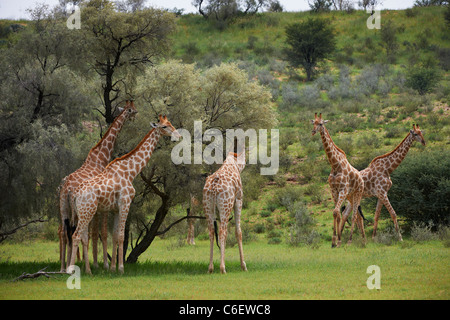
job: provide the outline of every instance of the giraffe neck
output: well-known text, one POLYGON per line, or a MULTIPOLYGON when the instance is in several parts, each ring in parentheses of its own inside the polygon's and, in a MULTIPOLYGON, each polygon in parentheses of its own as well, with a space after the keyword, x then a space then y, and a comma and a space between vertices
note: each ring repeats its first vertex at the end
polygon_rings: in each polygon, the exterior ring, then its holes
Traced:
POLYGON ((340 168, 343 162, 346 158, 344 151, 343 151, 336 146, 328 132, 326 128, 323 125, 323 129, 319 131, 321 132, 320 133, 325 151, 327 155, 329 162, 332 167, 333 170, 336 170, 340 168))
POLYGON ((119 171, 122 177, 128 180, 133 181, 137 175, 141 172, 146 165, 150 159, 153 152, 161 136, 161 131, 158 129, 152 129, 136 147, 132 151, 125 155, 121 157, 114 160, 105 170, 106 171, 109 167, 113 172, 119 171))
POLYGON ((105 134, 99 142, 91 150, 88 155, 86 159, 85 164, 94 166, 99 165, 103 167, 103 168, 107 166, 111 158, 114 147, 114 145, 118 135, 122 128, 125 121, 126 116, 125 109, 114 121, 110 126, 105 134))
POLYGON ((384 169, 391 173, 399 166, 406 156, 414 140, 414 139, 411 133, 409 133, 400 144, 391 152, 385 155, 379 157, 379 160, 382 161, 384 169))

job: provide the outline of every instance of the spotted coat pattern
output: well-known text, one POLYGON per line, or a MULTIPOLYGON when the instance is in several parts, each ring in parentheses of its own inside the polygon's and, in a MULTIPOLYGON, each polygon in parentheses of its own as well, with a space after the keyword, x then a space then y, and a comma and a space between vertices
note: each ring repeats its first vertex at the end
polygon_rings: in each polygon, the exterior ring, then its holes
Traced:
MULTIPOLYGON (((335 205, 333 212, 333 228, 332 247, 340 246, 341 242, 341 231, 343 227, 344 220, 341 221, 340 207, 346 199, 350 202, 350 206, 353 213, 353 217, 351 230, 353 231, 355 221, 358 220, 358 226, 360 229, 365 242, 365 238, 364 227, 360 216, 357 211, 364 189, 364 183, 360 173, 347 160, 345 152, 336 146, 325 126, 326 121, 322 120, 322 114, 318 117, 316 112, 315 119, 311 121, 314 126, 312 132, 313 136, 319 130, 328 160, 331 166, 331 172, 329 176, 328 181, 332 194, 335 205)), ((349 241, 351 243, 351 236, 349 241)))
MULTIPOLYGON (((112 161, 100 174, 82 183, 74 193, 73 200, 73 215, 76 215, 78 219, 77 227, 73 235, 73 246, 72 250, 76 250, 80 241, 82 241, 83 247, 83 258, 85 262, 86 274, 91 272, 87 255, 87 249, 88 239, 87 228, 90 221, 97 212, 104 213, 111 212, 115 213, 112 256, 110 270, 116 271, 116 259, 118 260, 119 270, 123 274, 123 246, 125 225, 130 205, 135 195, 135 190, 132 183, 135 178, 142 170, 148 162, 158 141, 162 135, 169 136, 180 137, 180 135, 165 117, 160 116, 160 120, 158 124, 152 124, 153 128, 136 147, 132 151, 125 155, 112 161)), ((70 263, 71 267, 75 262, 75 257, 73 255, 70 263)))
MULTIPOLYGON (((65 270, 65 265, 66 247, 68 243, 68 236, 66 227, 66 223, 71 225, 76 222, 70 220, 70 197, 74 190, 83 182, 97 175, 102 172, 109 162, 111 157, 116 139, 126 120, 134 117, 137 112, 133 102, 127 101, 125 107, 122 111, 115 119, 100 141, 92 148, 82 166, 77 170, 64 178, 60 187, 59 193, 60 203, 60 217, 61 219, 58 231, 60 242, 60 251, 61 271, 65 270)), ((67 254, 67 261, 70 262, 71 250, 69 246, 67 254)))
MULTIPOLYGON (((413 127, 400 144, 392 151, 384 155, 374 158, 368 167, 360 172, 364 182, 364 189, 363 198, 368 197, 378 197, 374 220, 373 239, 376 235, 378 222, 382 207, 384 205, 388 211, 392 219, 400 241, 402 241, 402 237, 399 228, 395 211, 389 201, 387 194, 392 185, 390 175, 400 164, 406 156, 413 142, 417 141, 425 145, 425 140, 419 126, 413 125, 413 127)), ((350 212, 346 209, 344 212, 343 217, 344 221, 346 220, 350 212)))

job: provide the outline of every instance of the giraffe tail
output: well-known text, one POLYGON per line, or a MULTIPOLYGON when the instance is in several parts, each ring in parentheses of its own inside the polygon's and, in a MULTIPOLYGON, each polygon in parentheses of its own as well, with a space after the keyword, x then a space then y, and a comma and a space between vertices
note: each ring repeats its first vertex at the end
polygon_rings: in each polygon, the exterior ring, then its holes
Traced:
POLYGON ((359 204, 358 209, 358 211, 361 216, 363 219, 363 221, 368 222, 368 220, 364 217, 361 206, 359 204))
POLYGON ((218 180, 218 177, 215 177, 213 181, 212 189, 213 193, 213 198, 212 196, 213 202, 213 208, 214 226, 214 230, 216 242, 216 244, 220 251, 220 247, 218 239, 218 228, 216 218, 216 199, 217 195, 216 184, 218 180))
MULTIPOLYGON (((361 206, 359 204, 358 209, 358 211, 360 215, 363 219, 363 221, 368 222, 368 220, 364 217, 361 206)), ((341 209, 341 213, 345 210, 346 206, 343 206, 341 209)), ((347 218, 347 221, 348 225, 352 225, 351 224, 347 218)))
POLYGON ((214 220, 214 229, 216 241, 216 244, 220 251, 220 246, 218 240, 218 231, 217 222, 218 221, 214 220))

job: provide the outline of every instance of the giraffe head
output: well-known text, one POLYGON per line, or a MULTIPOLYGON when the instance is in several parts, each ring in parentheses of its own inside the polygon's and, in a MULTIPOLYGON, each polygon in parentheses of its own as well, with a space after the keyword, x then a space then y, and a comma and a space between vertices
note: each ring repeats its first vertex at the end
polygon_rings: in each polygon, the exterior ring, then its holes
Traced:
POLYGON ((135 101, 131 100, 132 101, 126 100, 126 104, 124 108, 119 108, 119 109, 122 115, 123 112, 126 119, 134 120, 135 117, 138 112, 135 106, 134 107, 134 102, 135 101))
POLYGON ((157 123, 152 123, 151 126, 157 130, 161 130, 160 131, 162 135, 174 137, 177 141, 181 136, 179 133, 172 125, 165 115, 163 116, 159 115, 159 122, 157 123))
POLYGON ((426 143, 423 136, 422 132, 419 127, 419 125, 417 125, 413 124, 413 129, 410 130, 410 132, 414 139, 415 140, 419 142, 423 145, 424 145, 425 147, 426 143))
POLYGON ((312 131, 312 135, 316 135, 314 134, 318 131, 323 131, 324 125, 324 124, 328 122, 328 120, 322 120, 322 114, 320 113, 318 118, 317 113, 315 113, 315 119, 313 120, 311 120, 311 122, 314 126, 312 131))

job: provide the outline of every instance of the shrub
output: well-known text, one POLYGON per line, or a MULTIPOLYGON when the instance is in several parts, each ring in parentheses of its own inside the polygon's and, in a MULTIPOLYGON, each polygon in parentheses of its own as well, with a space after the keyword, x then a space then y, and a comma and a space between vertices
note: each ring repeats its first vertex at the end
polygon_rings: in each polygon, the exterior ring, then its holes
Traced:
POLYGON ((311 247, 312 248, 317 248, 320 242, 320 235, 317 231, 313 229, 314 223, 314 219, 310 215, 306 206, 303 202, 296 202, 292 207, 290 211, 290 215, 295 217, 295 223, 291 226, 289 240, 288 238, 288 243, 293 246, 297 246, 303 244, 311 247))
POLYGON ((277 193, 277 200, 280 206, 284 206, 287 210, 291 211, 291 209, 295 203, 301 199, 302 199, 303 195, 301 191, 297 188, 290 186, 283 189, 280 189, 277 193))
POLYGON ((398 241, 398 234, 394 227, 390 227, 385 230, 381 231, 381 230, 377 232, 377 234, 375 238, 375 242, 385 245, 389 246, 398 241))
POLYGON ((414 222, 411 231, 411 236, 414 241, 420 242, 432 240, 436 239, 436 235, 432 232, 432 228, 434 224, 431 221, 428 225, 422 222, 420 223, 414 222))
POLYGON ((450 150, 430 150, 426 152, 409 154, 400 166, 392 173, 391 178, 393 184, 389 192, 390 202, 395 209, 398 215, 404 217, 410 223, 425 223, 430 224, 430 220, 436 226, 440 224, 448 225, 449 221, 450 199, 450 150))
POLYGON ((425 67, 414 67, 409 70, 406 81, 406 85, 411 88, 418 91, 419 94, 422 95, 431 91, 435 87, 438 82, 440 77, 437 69, 429 67, 425 67))

